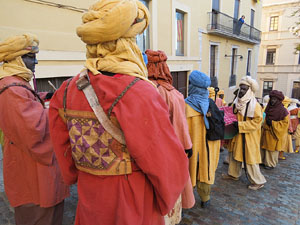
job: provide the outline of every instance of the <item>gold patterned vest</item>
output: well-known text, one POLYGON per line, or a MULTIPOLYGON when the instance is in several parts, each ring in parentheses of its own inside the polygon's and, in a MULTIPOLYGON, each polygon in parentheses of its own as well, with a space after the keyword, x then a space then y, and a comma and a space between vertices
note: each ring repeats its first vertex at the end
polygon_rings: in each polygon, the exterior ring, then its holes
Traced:
MULTIPOLYGON (((72 154, 72 157, 78 170, 86 172, 95 175, 118 175, 131 174, 132 172, 131 158, 126 145, 119 143, 110 133, 109 134, 99 122, 94 112, 86 111, 67 110, 66 103, 68 85, 66 86, 64 98, 64 109, 59 109, 59 114, 66 124, 68 129, 72 154)), ((120 129, 120 126, 116 117, 110 116, 112 109, 130 87, 126 88, 116 100, 109 110, 109 117, 113 124, 120 129)), ((138 81, 136 80, 129 85, 131 86, 138 81)))

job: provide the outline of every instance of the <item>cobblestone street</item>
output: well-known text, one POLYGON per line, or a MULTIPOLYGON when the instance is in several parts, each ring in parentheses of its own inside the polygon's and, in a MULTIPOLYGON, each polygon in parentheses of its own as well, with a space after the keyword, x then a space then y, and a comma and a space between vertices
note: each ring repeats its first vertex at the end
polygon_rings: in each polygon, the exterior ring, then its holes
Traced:
MULTIPOLYGON (((211 204, 209 208, 203 210, 200 206, 200 201, 196 191, 195 194, 197 201, 193 209, 184 211, 184 217, 180 225, 213 224, 267 224, 285 224, 289 225, 294 224, 300 225, 300 158, 300 154, 292 154, 286 155, 286 161, 281 161, 276 169, 270 170, 261 169, 268 182, 262 190, 254 191, 247 189, 247 181, 244 173, 239 181, 230 181, 221 179, 221 174, 227 172, 228 165, 222 164, 226 154, 226 150, 221 155, 215 183, 212 189, 211 200, 211 204)), ((13 209, 9 205, 5 197, 3 186, 2 167, 2 159, 1 161, 0 190, 0 225, 7 225, 14 224, 13 213, 13 209)), ((73 186, 71 190, 72 196, 66 200, 65 204, 64 225, 69 225, 73 224, 76 208, 77 199, 76 186, 73 186)))

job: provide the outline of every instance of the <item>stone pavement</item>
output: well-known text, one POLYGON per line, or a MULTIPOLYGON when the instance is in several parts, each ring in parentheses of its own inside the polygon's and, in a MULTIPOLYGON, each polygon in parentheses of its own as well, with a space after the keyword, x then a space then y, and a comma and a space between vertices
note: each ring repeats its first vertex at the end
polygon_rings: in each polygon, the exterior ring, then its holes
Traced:
MULTIPOLYGON (((184 216, 180 225, 213 224, 222 224, 227 225, 231 224, 268 225, 275 225, 282 224, 291 225, 293 224, 300 225, 300 154, 292 154, 286 155, 288 160, 281 161, 276 169, 270 170, 261 169, 268 182, 262 190, 254 191, 247 189, 247 180, 244 174, 239 181, 221 180, 221 174, 227 172, 228 166, 223 164, 226 153, 225 150, 221 155, 219 166, 217 171, 215 185, 213 185, 211 203, 210 207, 206 209, 200 208, 200 199, 195 191, 196 200, 196 204, 191 210, 184 210, 184 216)), ((0 160, 0 225, 9 225, 14 224, 13 213, 13 209, 10 208, 3 191, 2 162, 0 160)), ((76 185, 71 188, 71 197, 66 200, 65 204, 64 225, 69 225, 73 224, 77 201, 76 185)))
POLYGON ((220 175, 227 172, 228 166, 223 164, 224 158, 228 151, 224 151, 221 155, 218 168, 216 174, 216 179, 212 189, 211 198, 211 204, 209 208, 203 210, 200 206, 200 199, 195 191, 195 195, 197 200, 195 207, 189 210, 184 210, 184 216, 180 225, 213 224, 222 224, 226 225, 233 224, 269 225, 273 224, 275 225, 282 224, 291 225, 295 224, 300 225, 300 154, 285 154, 287 159, 279 161, 279 165, 273 170, 266 170, 261 167, 261 170, 267 181, 264 188, 257 191, 247 190, 248 181, 244 174, 244 171, 240 181, 223 180, 220 175))

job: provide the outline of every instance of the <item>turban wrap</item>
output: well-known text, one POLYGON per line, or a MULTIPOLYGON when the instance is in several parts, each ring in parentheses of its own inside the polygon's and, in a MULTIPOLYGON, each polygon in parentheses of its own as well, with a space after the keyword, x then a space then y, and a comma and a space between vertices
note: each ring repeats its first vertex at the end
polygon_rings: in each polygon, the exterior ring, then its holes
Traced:
POLYGON ((274 104, 276 105, 270 105, 271 101, 270 100, 265 110, 266 116, 266 118, 271 120, 278 121, 283 120, 288 114, 288 113, 287 109, 283 106, 282 102, 284 99, 285 98, 282 92, 281 91, 273 90, 269 93, 270 98, 274 97, 278 99, 278 101, 274 104))
POLYGON ((291 98, 291 103, 295 104, 299 104, 299 100, 294 98, 291 98))
POLYGON ((269 95, 265 95, 263 98, 263 103, 264 107, 267 105, 270 99, 269 95))
POLYGON ((209 77, 205 74, 199 71, 195 70, 189 75, 189 88, 188 93, 189 91, 189 95, 185 100, 185 102, 198 112, 202 113, 204 115, 204 119, 205 125, 207 129, 209 128, 209 124, 208 120, 206 116, 209 106, 209 92, 207 88, 208 88, 211 83, 211 81, 209 77))
POLYGON ((273 97, 277 98, 281 103, 283 101, 285 97, 281 91, 273 90, 269 93, 269 96, 270 98, 273 97))
POLYGON ((166 54, 162 51, 160 51, 146 50, 146 53, 148 61, 147 67, 148 71, 148 77, 150 80, 154 80, 159 84, 166 88, 169 91, 175 88, 172 86, 173 80, 173 79, 168 66, 166 62, 167 58, 166 54))
POLYGON ((209 87, 208 89, 209 93, 209 97, 214 100, 215 96, 215 91, 214 87, 209 87))
POLYGON ((285 108, 289 108, 288 107, 291 102, 291 99, 289 97, 285 96, 283 102, 282 100, 282 104, 283 104, 285 108))
POLYGON ((149 19, 149 13, 144 4, 137 0, 100 0, 90 7, 88 11, 82 17, 83 24, 77 28, 77 34, 86 45, 87 51, 87 59, 85 65, 94 75, 100 74, 100 71, 104 71, 129 75, 141 78, 150 82, 147 78, 147 69, 141 52, 135 42, 136 35, 141 34, 147 28, 149 19))
MULTIPOLYGON (((289 107, 288 105, 288 110, 291 114, 291 111, 298 108, 297 105, 298 103, 299 105, 299 103, 298 99, 293 98, 289 99, 291 100, 289 107)), ((298 115, 298 110, 297 113, 298 115)))
POLYGON ((252 91, 253 92, 255 93, 259 88, 259 86, 256 80, 252 79, 250 76, 246 76, 242 78, 240 82, 240 86, 242 84, 244 84, 250 87, 252 91))
POLYGON ((24 63, 21 57, 22 56, 28 53, 37 53, 39 50, 38 46, 39 42, 36 36, 31 34, 23 34, 25 35, 14 36, 7 39, 0 43, 0 62, 4 62, 0 69, 0 79, 5 78, 3 77, 11 76, 15 75, 23 78, 24 80, 29 81, 32 77, 32 71, 27 68, 24 63))
POLYGON ((249 76, 246 76, 242 78, 239 85, 246 85, 250 87, 243 97, 239 98, 239 97, 235 99, 234 103, 236 108, 241 115, 244 116, 245 116, 247 105, 248 103, 247 116, 248 117, 253 118, 254 116, 257 101, 254 94, 259 88, 258 83, 253 79, 249 76))

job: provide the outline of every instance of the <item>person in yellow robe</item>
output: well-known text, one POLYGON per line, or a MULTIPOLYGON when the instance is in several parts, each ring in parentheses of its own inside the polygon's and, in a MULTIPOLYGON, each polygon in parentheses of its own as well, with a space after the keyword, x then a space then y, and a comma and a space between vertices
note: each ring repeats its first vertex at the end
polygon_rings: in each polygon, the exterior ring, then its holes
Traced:
POLYGON ((220 107, 224 106, 223 101, 219 96, 218 93, 216 97, 216 92, 214 87, 210 87, 208 88, 209 94, 209 98, 211 98, 214 102, 215 100, 215 104, 219 107, 220 107))
POLYGON ((269 93, 270 100, 265 110, 266 116, 263 126, 262 140, 261 143, 262 152, 264 152, 264 155, 262 155, 263 163, 265 165, 265 169, 272 169, 276 167, 278 160, 279 151, 283 151, 285 149, 288 138, 289 119, 289 115, 287 109, 283 106, 282 101, 284 100, 284 96, 281 91, 274 90, 269 93))
POLYGON ((224 94, 224 90, 220 90, 218 93, 218 96, 221 100, 222 98, 222 105, 225 106, 226 106, 226 103, 224 94))
POLYGON ((289 106, 292 100, 288 97, 286 95, 282 103, 287 110, 288 111, 289 125, 288 129, 287 140, 285 145, 283 149, 283 151, 279 151, 279 154, 278 159, 280 160, 284 160, 287 158, 284 156, 284 152, 289 153, 294 153, 292 141, 293 128, 291 120, 291 115, 288 109, 289 106))
POLYGON ((250 189, 257 190, 263 187, 266 182, 265 178, 261 172, 259 166, 261 162, 260 147, 261 128, 262 118, 263 120, 262 108, 256 99, 254 94, 258 89, 258 85, 256 81, 250 77, 248 76, 242 78, 239 87, 238 97, 234 100, 233 107, 234 111, 237 115, 238 120, 235 124, 238 130, 238 134, 231 140, 228 146, 229 156, 229 163, 228 174, 222 174, 223 179, 227 179, 238 180, 242 173, 242 164, 245 163, 244 168, 248 179, 251 184, 247 187, 250 189))
POLYGON ((206 140, 206 130, 210 125, 206 116, 209 106, 209 92, 207 89, 211 82, 209 77, 204 73, 197 71, 193 71, 189 77, 189 96, 185 99, 186 105, 186 113, 190 136, 191 136, 193 147, 193 154, 189 160, 189 167, 191 179, 193 187, 197 186, 197 191, 201 199, 201 207, 204 208, 208 206, 210 202, 211 185, 214 184, 215 176, 215 171, 216 171, 219 159, 220 145, 220 140, 214 141, 210 141, 206 140), (206 141, 208 145, 208 150, 206 146, 206 141))

